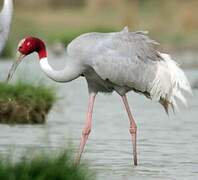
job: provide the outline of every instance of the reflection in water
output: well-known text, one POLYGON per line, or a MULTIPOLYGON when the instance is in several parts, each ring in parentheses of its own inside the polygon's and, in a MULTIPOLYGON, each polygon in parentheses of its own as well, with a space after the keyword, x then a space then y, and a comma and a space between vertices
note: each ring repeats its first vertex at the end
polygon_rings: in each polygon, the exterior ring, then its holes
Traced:
MULTIPOLYGON (((198 91, 194 91, 194 97, 189 97, 189 109, 181 108, 180 112, 175 115, 166 116, 160 105, 134 93, 129 93, 129 99, 138 127, 138 144, 139 166, 135 167, 132 164, 132 147, 130 137, 128 130, 128 120, 119 96, 115 94, 111 96, 105 95, 98 95, 96 102, 93 120, 93 129, 83 155, 84 161, 88 161, 93 169, 97 172, 99 180, 105 179, 110 180, 127 180, 132 178, 137 179, 194 179, 198 178, 198 145, 197 141, 198 137, 198 125, 197 121, 198 113, 198 91)), ((38 83, 43 82, 57 87, 60 99, 54 107, 48 117, 48 122, 44 125, 38 125, 30 126, 18 125, 14 126, 0 125, 0 150, 1 154, 8 154, 12 152, 17 158, 23 152, 27 150, 41 149, 54 150, 67 146, 68 142, 72 142, 74 147, 78 147, 85 116, 88 95, 85 81, 81 78, 73 82, 66 84, 59 84, 47 79, 40 69, 37 61, 32 61, 27 59, 19 68, 17 72, 18 76, 24 78, 23 73, 31 75, 32 76, 25 76, 26 80, 38 83)), ((0 64, 1 80, 5 79, 8 70, 11 62, 4 62, 0 64)), ((188 70, 187 75, 192 83, 198 77, 198 72, 188 70)), ((57 68, 62 66, 63 60, 61 59, 52 62, 52 64, 60 61, 57 68)))

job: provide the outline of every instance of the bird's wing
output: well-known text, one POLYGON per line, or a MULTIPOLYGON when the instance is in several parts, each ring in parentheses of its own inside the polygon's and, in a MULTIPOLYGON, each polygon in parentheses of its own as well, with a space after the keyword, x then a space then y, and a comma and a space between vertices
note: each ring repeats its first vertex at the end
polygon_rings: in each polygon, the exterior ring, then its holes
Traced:
POLYGON ((104 80, 108 79, 110 81, 115 84, 119 86, 127 86, 138 90, 143 92, 148 91, 148 93, 156 74, 157 62, 161 60, 161 58, 158 53, 154 45, 157 43, 149 38, 145 33, 140 31, 138 32, 127 32, 126 30, 119 33, 113 34, 108 38, 99 46, 97 50, 92 47, 92 51, 95 55, 91 61, 91 65, 99 76, 104 80))

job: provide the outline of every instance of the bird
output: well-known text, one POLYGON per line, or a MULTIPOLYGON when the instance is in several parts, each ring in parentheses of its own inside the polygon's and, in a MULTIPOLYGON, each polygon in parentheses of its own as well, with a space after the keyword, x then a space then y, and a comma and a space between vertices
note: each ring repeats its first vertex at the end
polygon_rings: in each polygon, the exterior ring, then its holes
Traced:
POLYGON ((1 53, 3 49, 8 38, 9 33, 10 29, 11 21, 12 21, 13 9, 13 0, 4 0, 2 11, 0 13, 0 53, 1 53))
POLYGON ((18 58, 13 64, 7 76, 7 83, 11 79, 17 67, 24 57, 34 52, 37 52, 41 68, 48 77, 57 82, 69 82, 81 76, 85 78, 87 82, 89 95, 88 108, 85 122, 76 159, 76 163, 80 163, 81 157, 88 139, 92 126, 92 117, 94 104, 97 93, 111 93, 114 91, 118 93, 122 99, 125 108, 128 115, 129 123, 129 130, 131 138, 133 150, 133 165, 137 167, 137 126, 128 102, 127 94, 130 90, 145 96, 145 97, 158 102, 162 105, 168 114, 170 108, 174 111, 179 108, 177 104, 179 99, 184 105, 187 105, 187 101, 185 95, 192 93, 190 84, 185 74, 169 54, 162 53, 158 51, 159 44, 148 36, 147 32, 141 31, 130 32, 127 26, 125 28, 118 32, 110 32, 106 33, 94 32, 86 33, 79 36, 69 43, 66 50, 66 56, 65 67, 60 70, 54 70, 48 62, 48 57, 45 42, 39 38, 30 36, 23 39, 19 42, 17 50, 19 54, 18 58))

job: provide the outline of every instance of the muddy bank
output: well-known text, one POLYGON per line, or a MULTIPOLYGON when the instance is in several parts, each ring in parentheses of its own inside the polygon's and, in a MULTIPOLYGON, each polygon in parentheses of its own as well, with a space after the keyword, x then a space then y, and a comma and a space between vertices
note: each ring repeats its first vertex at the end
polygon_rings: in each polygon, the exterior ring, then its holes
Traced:
POLYGON ((54 90, 48 87, 40 86, 35 86, 27 84, 19 83, 12 85, 4 84, 0 83, 0 123, 16 124, 40 124, 45 123, 47 114, 48 114, 55 101, 55 95, 54 90))

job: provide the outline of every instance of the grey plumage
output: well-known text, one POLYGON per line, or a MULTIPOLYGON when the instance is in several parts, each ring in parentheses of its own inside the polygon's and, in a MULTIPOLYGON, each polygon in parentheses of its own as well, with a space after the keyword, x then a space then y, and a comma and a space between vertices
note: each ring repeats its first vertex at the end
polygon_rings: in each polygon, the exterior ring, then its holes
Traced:
MULTIPOLYGON (((88 66, 88 69, 92 67, 92 72, 95 72, 103 81, 108 80, 104 84, 111 83, 110 86, 113 85, 115 90, 122 94, 131 89, 136 89, 139 91, 146 92, 147 88, 149 88, 149 82, 153 80, 155 76, 156 63, 154 62, 161 60, 154 46, 157 43, 149 38, 142 32, 130 32, 125 29, 121 32, 109 33, 91 33, 85 34, 79 37, 73 41, 68 47, 68 55, 79 59, 88 66)), ((86 76, 87 72, 85 70, 85 76, 88 81, 90 85, 98 83, 98 80, 94 81, 93 78, 90 81, 90 72, 88 77, 86 76)), ((105 86, 103 92, 106 89, 105 86)), ((97 91, 97 87, 95 90, 97 91)))
MULTIPOLYGON (((140 31, 134 32, 130 32, 126 26, 122 31, 109 33, 96 33, 96 32, 84 34, 78 37, 71 42, 67 48, 67 52, 69 57, 84 67, 83 75, 84 75, 88 83, 89 91, 100 92, 111 92, 114 90, 121 95, 123 95, 131 90, 141 93, 152 99, 157 99, 164 107, 167 112, 169 104, 171 104, 173 108, 176 103, 173 99, 174 94, 171 94, 175 81, 170 71, 169 65, 173 66, 173 69, 177 75, 178 69, 179 69, 172 59, 164 58, 165 54, 158 52, 157 47, 158 43, 148 37, 146 32, 140 31), (162 66, 167 67, 162 73, 162 78, 157 70, 162 66), (154 83, 157 78, 159 75, 159 82, 154 83), (156 91, 152 90, 156 87, 156 91)), ((183 84, 187 87, 186 91, 191 92, 190 86, 186 78, 182 77, 186 75, 180 73, 181 79, 176 80, 178 84, 183 84), (180 82, 185 81, 184 83, 180 82)), ((178 86, 174 88, 185 90, 185 88, 178 86)))

